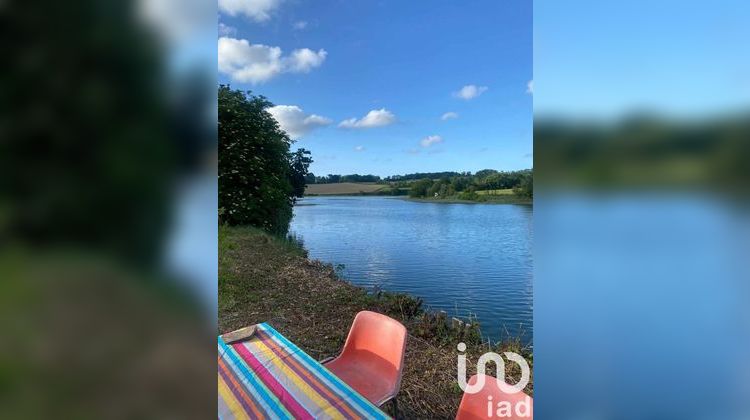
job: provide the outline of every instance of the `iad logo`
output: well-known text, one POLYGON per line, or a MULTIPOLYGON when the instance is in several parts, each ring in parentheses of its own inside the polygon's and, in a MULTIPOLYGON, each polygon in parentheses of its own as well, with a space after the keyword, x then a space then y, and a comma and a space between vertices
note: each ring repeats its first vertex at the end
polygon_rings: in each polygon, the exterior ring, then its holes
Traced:
MULTIPOLYGON (((505 363, 503 359, 499 354, 492 352, 487 352, 480 357, 477 363, 477 374, 485 374, 487 362, 491 361, 495 363, 497 367, 497 377, 504 380, 498 381, 500 388, 504 393, 513 394, 522 391, 528 384, 530 377, 530 369, 528 364, 524 358, 516 353, 512 352, 504 352, 505 357, 510 361, 517 363, 521 369, 521 378, 517 384, 511 385, 505 383, 505 363)), ((466 343, 460 342, 457 347, 459 352, 457 364, 457 378, 459 385, 464 392, 472 394, 479 392, 485 386, 485 375, 480 375, 476 384, 468 385, 466 375, 466 356, 462 353, 466 351, 466 343)))
MULTIPOLYGON (((488 377, 495 382, 501 391, 507 395, 519 393, 526 387, 530 378, 530 369, 525 359, 516 353, 512 352, 504 352, 503 355, 510 361, 517 363, 521 369, 521 379, 514 385, 505 383, 505 362, 499 354, 492 352, 484 353, 477 362, 477 376, 476 383, 468 384, 466 376, 466 347, 465 343, 459 343, 457 347, 459 352, 457 364, 457 379, 460 387, 465 393, 474 394, 482 390, 488 377), (485 376, 486 366, 489 361, 494 362, 497 368, 497 380, 491 376, 485 376)), ((530 417, 531 401, 529 397, 524 394, 524 398, 512 398, 495 402, 492 395, 487 396, 487 418, 498 417, 512 417, 514 413, 518 417, 530 417)))

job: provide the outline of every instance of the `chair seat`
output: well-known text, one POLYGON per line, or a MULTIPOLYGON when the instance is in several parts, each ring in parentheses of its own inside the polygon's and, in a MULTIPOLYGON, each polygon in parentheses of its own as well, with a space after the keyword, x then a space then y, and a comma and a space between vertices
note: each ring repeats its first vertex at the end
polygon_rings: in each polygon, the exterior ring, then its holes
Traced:
POLYGON ((533 420, 533 399, 523 392, 508 394, 502 391, 498 384, 501 381, 491 376, 478 374, 471 377, 468 382, 469 386, 477 383, 480 376, 485 376, 485 383, 483 388, 474 394, 464 393, 457 413, 456 420, 479 420, 489 418, 488 413, 488 407, 493 418, 499 418, 525 420, 533 420), (496 404, 504 402, 507 404, 501 413, 497 413, 499 406, 496 404), (523 409, 519 406, 523 404, 523 409))
POLYGON ((394 388, 398 372, 393 364, 373 353, 365 351, 351 351, 325 364, 325 367, 375 405, 379 406, 393 396, 397 392, 394 388))

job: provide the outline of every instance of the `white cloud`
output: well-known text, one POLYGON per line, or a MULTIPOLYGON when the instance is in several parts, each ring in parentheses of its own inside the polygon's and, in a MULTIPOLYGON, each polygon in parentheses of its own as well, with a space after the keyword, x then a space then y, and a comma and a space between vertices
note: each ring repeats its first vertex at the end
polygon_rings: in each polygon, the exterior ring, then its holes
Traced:
POLYGON ((470 100, 479 96, 483 93, 488 90, 488 86, 478 86, 471 84, 473 85, 469 85, 463 86, 458 92, 454 92, 454 96, 465 100, 470 100))
POLYGON ((303 21, 296 21, 298 22, 294 22, 292 26, 294 30, 303 30, 307 27, 308 23, 309 22, 303 21))
POLYGON ((300 107, 292 105, 277 105, 266 109, 277 121, 282 129, 294 139, 300 138, 304 136, 314 129, 320 127, 328 125, 332 123, 330 119, 314 114, 306 115, 300 107))
POLYGON ((250 44, 247 40, 228 37, 221 37, 218 41, 218 68, 220 72, 228 75, 235 81, 243 83, 263 83, 283 72, 302 73, 309 72, 312 68, 321 66, 328 53, 322 49, 316 53, 308 49, 294 50, 288 57, 282 57, 282 50, 278 47, 273 47, 260 44, 250 44))
POLYGON ((389 125, 395 122, 396 118, 394 114, 382 107, 380 110, 371 110, 361 119, 354 118, 346 119, 339 124, 339 127, 344 128, 371 128, 389 125))
MULTIPOLYGON (((187 1, 183 0, 138 0, 135 4, 137 16, 142 22, 152 27, 159 36, 163 37, 164 41, 178 45, 195 38, 195 33, 202 33, 209 28, 214 28, 216 23, 212 2, 187 1), (187 8, 184 3, 188 3, 187 8)), ((176 45, 175 48, 183 48, 176 45)))
POLYGON ((223 36, 227 36, 234 35, 237 33, 237 29, 234 27, 225 24, 220 22, 218 26, 218 31, 219 35, 223 36))
POLYGON ((229 75, 238 82, 262 83, 282 72, 283 68, 281 61, 281 48, 268 46, 260 44, 251 45, 247 40, 223 37, 219 39, 219 71, 229 75))
POLYGON ((271 17, 271 13, 281 4, 282 0, 218 0, 218 4, 219 10, 231 16, 235 16, 239 14, 243 14, 257 22, 267 21, 271 17))
POLYGON ((423 147, 429 147, 435 144, 438 144, 443 142, 443 138, 441 136, 437 135, 431 135, 424 138, 420 141, 420 145, 423 147))
POLYGON ((280 48, 267 46, 260 44, 251 45, 247 40, 222 37, 218 39, 218 68, 220 72, 230 75, 235 81, 256 83, 265 82, 283 71, 281 60, 282 52, 280 48))
POLYGON ((319 67, 323 63, 327 55, 326 50, 320 49, 317 53, 307 48, 294 50, 286 60, 286 67, 293 72, 301 72, 308 73, 312 68, 319 67))
POLYGON ((364 146, 359 145, 354 148, 355 151, 360 152, 366 150, 364 146))
POLYGON ((455 112, 446 112, 441 116, 441 120, 445 121, 451 119, 455 119, 459 117, 459 115, 455 112))
POLYGON ((533 87, 534 89, 533 83, 533 79, 527 83, 527 88, 526 93, 534 95, 533 94, 533 87))

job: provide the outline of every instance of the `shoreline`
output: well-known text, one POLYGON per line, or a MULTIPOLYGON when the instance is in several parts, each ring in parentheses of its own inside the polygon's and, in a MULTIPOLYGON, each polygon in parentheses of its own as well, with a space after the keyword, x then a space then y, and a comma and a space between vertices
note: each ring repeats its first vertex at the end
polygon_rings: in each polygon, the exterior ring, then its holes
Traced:
MULTIPOLYGON (((462 393, 456 384, 456 346, 458 342, 466 342, 468 360, 474 360, 488 349, 488 343, 482 343, 479 324, 465 324, 454 321, 444 313, 424 310, 421 299, 407 294, 384 292, 372 293, 341 278, 332 265, 309 259, 300 244, 290 240, 270 235, 254 228, 221 226, 219 232, 219 334, 260 322, 268 322, 317 360, 338 354, 348 333, 355 314, 361 310, 371 310, 391 316, 404 324, 409 333, 399 404, 405 417, 434 418, 454 418, 462 393)), ((525 391, 533 396, 533 352, 521 345, 521 339, 510 339, 490 347, 496 352, 513 351, 523 355, 532 367, 532 379, 525 391)), ((506 380, 513 384, 520 378, 512 363, 506 374, 506 380)), ((470 364, 469 376, 476 368, 470 364)))
POLYGON ((533 205, 533 199, 529 199, 513 197, 509 197, 506 199, 488 199, 484 201, 467 200, 448 198, 444 199, 424 198, 398 197, 407 201, 443 204, 479 204, 502 205, 506 204, 527 205, 533 205))
POLYGON ((398 199, 415 202, 445 204, 481 204, 500 205, 505 204, 528 205, 533 205, 533 199, 521 198, 509 195, 505 196, 493 196, 496 197, 508 197, 503 199, 493 198, 482 201, 472 200, 465 200, 454 198, 439 199, 429 198, 416 198, 403 195, 366 194, 352 193, 343 193, 341 194, 311 194, 303 196, 303 198, 312 197, 382 197, 398 199))

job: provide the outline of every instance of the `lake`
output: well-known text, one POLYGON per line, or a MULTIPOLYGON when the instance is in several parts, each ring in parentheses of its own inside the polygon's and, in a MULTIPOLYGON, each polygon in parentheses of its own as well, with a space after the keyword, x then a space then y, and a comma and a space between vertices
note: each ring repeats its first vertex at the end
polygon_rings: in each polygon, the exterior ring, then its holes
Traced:
POLYGON ((372 290, 405 292, 422 298, 429 309, 446 311, 448 315, 463 318, 474 315, 479 319, 483 335, 495 340, 510 336, 521 336, 525 343, 531 344, 533 327, 532 252, 532 205, 454 204, 414 202, 394 197, 337 197, 306 197, 296 204, 290 231, 301 239, 311 258, 336 265, 342 264, 341 272, 348 281, 372 290))
POLYGON ((750 264, 750 208, 747 201, 719 194, 659 189, 644 191, 548 191, 535 197, 535 367, 544 366, 544 374, 534 376, 534 390, 545 390, 543 399, 535 392, 534 411, 540 418, 571 419, 589 418, 626 419, 750 419, 750 264))

